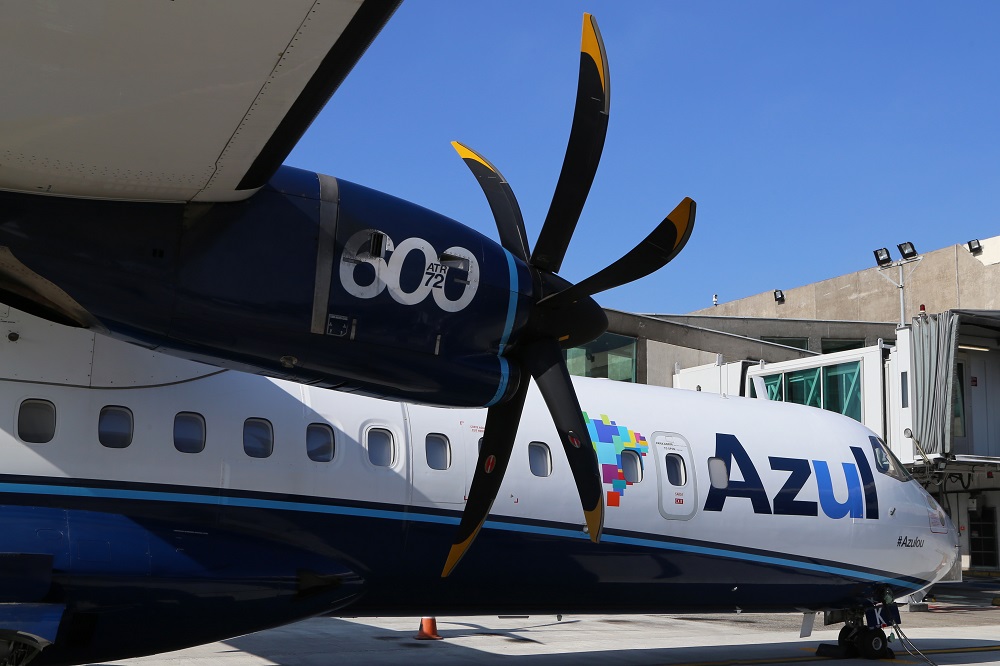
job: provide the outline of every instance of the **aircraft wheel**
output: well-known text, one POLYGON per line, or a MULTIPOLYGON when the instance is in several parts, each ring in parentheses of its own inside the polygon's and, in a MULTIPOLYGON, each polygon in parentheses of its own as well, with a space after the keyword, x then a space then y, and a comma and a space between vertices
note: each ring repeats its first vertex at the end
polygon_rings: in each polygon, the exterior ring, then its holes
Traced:
POLYGON ((844 651, 845 658, 849 658, 857 656, 858 652, 857 641, 857 637, 860 629, 850 625, 845 625, 840 631, 838 638, 838 644, 844 651))
POLYGON ((874 629, 860 628, 856 640, 856 645, 862 657, 868 659, 879 659, 883 657, 885 653, 887 643, 885 633, 879 628, 874 629))

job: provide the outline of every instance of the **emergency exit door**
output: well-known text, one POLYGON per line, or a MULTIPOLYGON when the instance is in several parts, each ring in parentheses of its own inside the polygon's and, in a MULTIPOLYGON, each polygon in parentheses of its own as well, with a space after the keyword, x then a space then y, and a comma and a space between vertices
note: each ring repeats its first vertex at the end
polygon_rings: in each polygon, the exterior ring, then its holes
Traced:
POLYGON ((659 511, 664 518, 672 520, 688 520, 695 514, 697 507, 697 487, 690 445, 684 437, 677 433, 655 432, 652 436, 653 446, 657 469, 657 479, 659 495, 659 511))

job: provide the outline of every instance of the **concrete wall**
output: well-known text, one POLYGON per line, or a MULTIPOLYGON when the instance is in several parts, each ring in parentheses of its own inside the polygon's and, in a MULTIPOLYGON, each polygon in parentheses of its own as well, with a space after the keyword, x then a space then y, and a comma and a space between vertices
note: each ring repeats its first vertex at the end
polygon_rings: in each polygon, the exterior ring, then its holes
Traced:
MULTIPOLYGON (((800 287, 784 290, 785 303, 776 303, 771 291, 690 313, 700 315, 886 322, 899 320, 899 288, 886 277, 899 283, 899 268, 893 267, 881 271, 874 266, 866 270, 800 287)), ((981 241, 984 250, 979 256, 973 256, 965 245, 956 245, 924 254, 920 261, 903 266, 906 322, 918 314, 920 305, 924 304, 928 313, 936 313, 951 309, 1000 309, 1000 236, 981 241)))

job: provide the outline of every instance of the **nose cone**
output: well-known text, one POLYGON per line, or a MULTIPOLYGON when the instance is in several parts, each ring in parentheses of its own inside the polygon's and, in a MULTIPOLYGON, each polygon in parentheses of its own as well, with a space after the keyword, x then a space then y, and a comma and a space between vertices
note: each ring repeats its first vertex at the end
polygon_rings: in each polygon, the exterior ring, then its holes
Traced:
POLYGON ((961 581, 961 565, 959 535, 958 531, 948 515, 936 500, 928 493, 924 491, 925 498, 928 506, 928 516, 936 553, 941 556, 941 563, 935 570, 933 582, 946 581, 961 581))

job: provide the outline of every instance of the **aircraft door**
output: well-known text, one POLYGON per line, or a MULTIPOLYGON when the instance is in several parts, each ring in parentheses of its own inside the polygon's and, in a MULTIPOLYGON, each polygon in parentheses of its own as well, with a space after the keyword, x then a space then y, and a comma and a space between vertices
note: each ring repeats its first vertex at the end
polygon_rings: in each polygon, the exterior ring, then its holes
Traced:
POLYGON ((688 520, 695 514, 697 506, 697 486, 690 445, 684 437, 676 433, 654 432, 651 438, 656 462, 657 480, 659 495, 659 511, 664 518, 672 520, 688 520))
POLYGON ((457 419, 450 418, 456 412, 449 410, 433 410, 410 406, 410 431, 412 444, 413 502, 418 505, 429 506, 445 504, 450 505, 464 505, 467 489, 466 474, 467 458, 466 426, 457 419))

